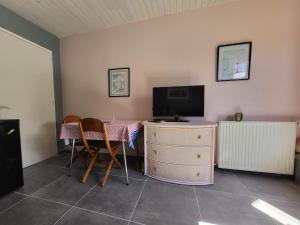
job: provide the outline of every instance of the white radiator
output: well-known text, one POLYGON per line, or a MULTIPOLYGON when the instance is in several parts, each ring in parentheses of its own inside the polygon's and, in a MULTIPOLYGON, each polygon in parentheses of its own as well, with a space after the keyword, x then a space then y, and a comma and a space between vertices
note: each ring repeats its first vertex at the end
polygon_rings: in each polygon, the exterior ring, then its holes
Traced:
POLYGON ((218 167, 223 168, 239 170, 251 171, 293 175, 294 171, 295 146, 297 123, 295 122, 231 122, 219 122, 219 136, 218 159, 218 167))

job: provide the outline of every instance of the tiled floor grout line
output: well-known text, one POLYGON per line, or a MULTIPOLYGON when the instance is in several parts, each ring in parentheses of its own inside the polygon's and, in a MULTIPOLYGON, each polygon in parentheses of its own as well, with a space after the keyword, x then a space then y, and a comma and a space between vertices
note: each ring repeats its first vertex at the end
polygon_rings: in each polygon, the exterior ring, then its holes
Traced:
POLYGON ((296 184, 291 182, 287 182, 288 185, 293 187, 297 189, 299 191, 300 191, 300 187, 296 184))
MULTIPOLYGON (((288 204, 300 205, 300 202, 294 202, 283 200, 278 199, 269 197, 266 197, 267 200, 275 201, 288 204)), ((261 193, 251 192, 244 183, 240 180, 236 174, 234 174, 237 178, 240 183, 246 188, 246 190, 250 193, 253 200, 255 200, 259 197, 257 197, 253 194, 263 194, 261 193)))
POLYGON ((68 214, 79 202, 93 190, 94 190, 97 185, 98 184, 94 185, 91 189, 90 187, 90 190, 85 193, 77 202, 62 215, 53 225, 55 225, 63 219, 66 214, 67 216, 67 212, 68 214))
POLYGON ((23 195, 30 198, 37 199, 45 201, 54 203, 70 207, 72 207, 72 205, 70 204, 65 203, 52 200, 51 199, 43 198, 37 196, 29 195, 17 192, 15 192, 15 193, 23 195))
MULTIPOLYGON (((129 176, 130 179, 132 179, 140 181, 144 181, 147 179, 143 179, 135 178, 129 176)), ((110 176, 118 177, 125 178, 127 177, 125 176, 117 175, 111 174, 110 176)))
POLYGON ((223 191, 219 190, 207 189, 199 187, 201 190, 211 192, 223 193, 224 194, 231 195, 233 197, 237 198, 241 197, 245 197, 252 198, 251 196, 247 195, 238 194, 230 192, 223 191))
POLYGON ((73 208, 82 210, 88 212, 101 215, 104 216, 105 216, 117 219, 128 222, 132 222, 142 225, 147 225, 139 222, 134 221, 130 221, 127 219, 115 216, 101 212, 99 212, 92 210, 87 209, 76 206, 73 207, 73 208))
POLYGON ((127 225, 129 225, 131 221, 135 211, 138 204, 138 202, 139 202, 145 187, 148 180, 148 178, 145 179, 145 180, 141 191, 136 202, 133 210, 131 214, 127 225))
POLYGON ((130 222, 141 225, 146 225, 146 224, 132 220, 130 222))
POLYGON ((218 190, 212 189, 208 189, 200 187, 202 189, 200 190, 209 191, 213 191, 221 193, 223 193, 231 195, 238 197, 250 197, 251 199, 252 195, 251 193, 245 194, 240 194, 227 191, 218 190))
MULTIPOLYGON (((52 184, 57 182, 61 177, 67 176, 67 174, 63 174, 54 180, 30 194, 27 194, 19 192, 14 192, 21 195, 26 196, 26 197, 10 207, 9 208, 9 209, 13 207, 18 203, 28 198, 32 198, 50 202, 63 205, 70 207, 53 225, 57 224, 71 209, 76 208, 87 211, 92 213, 96 213, 102 215, 114 218, 128 222, 128 223, 133 222, 142 225, 146 225, 144 224, 136 221, 132 221, 119 217, 118 217, 111 215, 90 210, 86 209, 76 206, 85 196, 97 186, 97 184, 94 186, 85 194, 73 205, 68 204, 44 198, 38 197, 39 196, 34 196, 35 193, 47 187, 52 184)), ((40 165, 41 165, 58 168, 66 169, 65 167, 49 164, 44 163, 40 163, 40 165)), ((135 177, 130 177, 128 178, 132 179, 145 182, 145 184, 148 178, 144 179, 134 178, 135 177)), ((126 176, 119 175, 115 175, 111 174, 111 176, 117 177, 126 178, 126 176)), ((75 168, 73 169, 80 170, 80 168, 79 168, 75 168)), ((144 183, 142 190, 143 189, 145 185, 144 183)), ((2 211, 7 211, 8 209, 4 210, 2 211)))
MULTIPOLYGON (((60 176, 51 181, 51 182, 40 188, 30 194, 26 194, 28 195, 32 195, 37 192, 44 188, 45 188, 51 185, 52 184, 56 183, 58 180, 64 176, 66 175, 60 175, 60 176)), ((21 192, 19 192, 17 193, 21 194, 21 192)))
POLYGON ((250 196, 252 199, 253 201, 255 198, 255 196, 253 194, 248 188, 239 178, 236 174, 232 173, 234 177, 235 176, 236 177, 238 182, 245 188, 250 195, 250 196))
POLYGON ((85 193, 73 206, 77 206, 78 203, 92 191, 99 185, 97 184, 96 184, 91 188, 90 189, 90 190, 85 193))
POLYGON ((67 210, 66 211, 53 225, 54 225, 61 221, 64 217, 66 215, 73 209, 73 206, 71 207, 67 210))
MULTIPOLYGON (((280 203, 290 204, 295 205, 300 205, 300 202, 294 202, 282 200, 274 198, 268 197, 264 197, 262 198, 266 200, 264 201, 274 201, 280 203)), ((254 196, 255 199, 260 198, 259 196, 256 197, 254 196)), ((260 193, 253 193, 256 194, 262 194, 260 193)))
POLYGON ((98 212, 93 210, 91 210, 77 206, 72 207, 78 209, 79 209, 84 211, 97 214, 113 218, 121 220, 128 222, 130 220, 126 219, 119 217, 107 214, 102 212, 98 212))
POLYGON ((32 197, 31 195, 40 190, 43 188, 44 188, 53 183, 54 183, 63 176, 65 175, 62 175, 60 176, 49 183, 36 191, 30 194, 27 194, 16 191, 14 193, 25 196, 27 196, 23 199, 22 199, 9 207, 8 208, 1 211, 0 214, 2 214, 12 208, 20 203, 26 199, 29 199, 27 198, 32 197))
MULTIPOLYGON (((233 173, 233 174, 237 179, 239 183, 240 181, 240 184, 244 186, 249 193, 250 193, 252 201, 253 200, 257 199, 256 198, 254 195, 248 188, 240 179, 237 175, 233 173)), ((273 219, 270 219, 274 224, 279 225, 280 225, 276 220, 272 218, 273 219)))
MULTIPOLYGON (((27 197, 19 201, 20 202, 26 199, 30 198, 37 199, 41 200, 58 204, 70 207, 70 209, 73 208, 75 208, 89 212, 99 214, 101 215, 110 217, 115 218, 121 220, 123 220, 127 222, 130 220, 119 217, 107 214, 100 212, 95 211, 87 209, 74 205, 72 205, 48 199, 35 196, 33 196, 17 192, 14 192, 21 195, 25 196, 27 197)), ((132 222, 143 225, 146 225, 144 224, 139 222, 131 221, 132 222)), ((78 202, 79 203, 74 203, 76 204, 80 203, 78 202)), ((95 186, 91 187, 94 188, 94 187, 95 186)), ((0 214, 2 213, 1 211, 0 214)), ((13 207, 12 205, 11 207, 13 207)), ((6 211, 5 209, 4 211, 6 211)), ((82 198, 81 199, 82 201, 82 198)))
POLYGON ((18 201, 12 205, 5 209, 0 212, 0 215, 4 213, 17 205, 25 200, 29 198, 30 197, 26 197, 18 201))
POLYGON ((195 196, 198 209, 199 217, 200 215, 200 220, 203 221, 203 218, 201 213, 200 208, 199 202, 197 197, 196 188, 197 187, 193 186, 193 191, 195 196))

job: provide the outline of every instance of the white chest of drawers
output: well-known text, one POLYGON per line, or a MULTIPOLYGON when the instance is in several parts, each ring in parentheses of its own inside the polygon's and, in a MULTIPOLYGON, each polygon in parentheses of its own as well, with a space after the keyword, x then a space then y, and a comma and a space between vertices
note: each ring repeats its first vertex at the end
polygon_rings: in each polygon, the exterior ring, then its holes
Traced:
POLYGON ((215 142, 216 130, 216 124, 208 123, 175 123, 164 122, 158 123, 148 122, 144 122, 145 134, 145 174, 150 177, 161 180, 174 183, 192 185, 204 185, 213 183, 214 163, 215 142))

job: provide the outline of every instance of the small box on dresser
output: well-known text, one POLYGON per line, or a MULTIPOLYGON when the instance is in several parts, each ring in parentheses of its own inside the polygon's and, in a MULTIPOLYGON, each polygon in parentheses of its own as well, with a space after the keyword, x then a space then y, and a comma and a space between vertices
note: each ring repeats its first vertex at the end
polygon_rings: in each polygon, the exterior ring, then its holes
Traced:
POLYGON ((191 122, 161 122, 157 123, 151 122, 144 122, 145 132, 145 175, 160 180, 174 183, 192 185, 200 185, 213 184, 214 164, 215 142, 216 130, 217 124, 204 122, 199 122, 195 123, 191 122))

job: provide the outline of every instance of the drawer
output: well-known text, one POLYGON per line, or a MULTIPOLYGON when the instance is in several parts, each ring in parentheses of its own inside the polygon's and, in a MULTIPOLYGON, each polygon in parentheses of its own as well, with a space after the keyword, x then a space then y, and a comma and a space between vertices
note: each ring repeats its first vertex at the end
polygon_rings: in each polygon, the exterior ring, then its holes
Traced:
POLYGON ((146 130, 146 141, 149 143, 153 143, 171 145, 197 146, 213 146, 213 128, 174 128, 154 127, 147 127, 146 130))
POLYGON ((169 146, 153 144, 147 144, 147 158, 151 160, 162 162, 175 164, 190 165, 198 165, 202 164, 207 165, 212 165, 213 149, 212 147, 197 147, 175 146, 169 146))
POLYGON ((212 183, 212 176, 211 167, 209 166, 204 166, 200 165, 196 166, 189 166, 169 164, 159 162, 151 160, 147 160, 147 175, 158 178, 166 179, 166 180, 175 182, 176 183, 187 183, 185 184, 194 183, 200 183, 207 184, 212 183))

